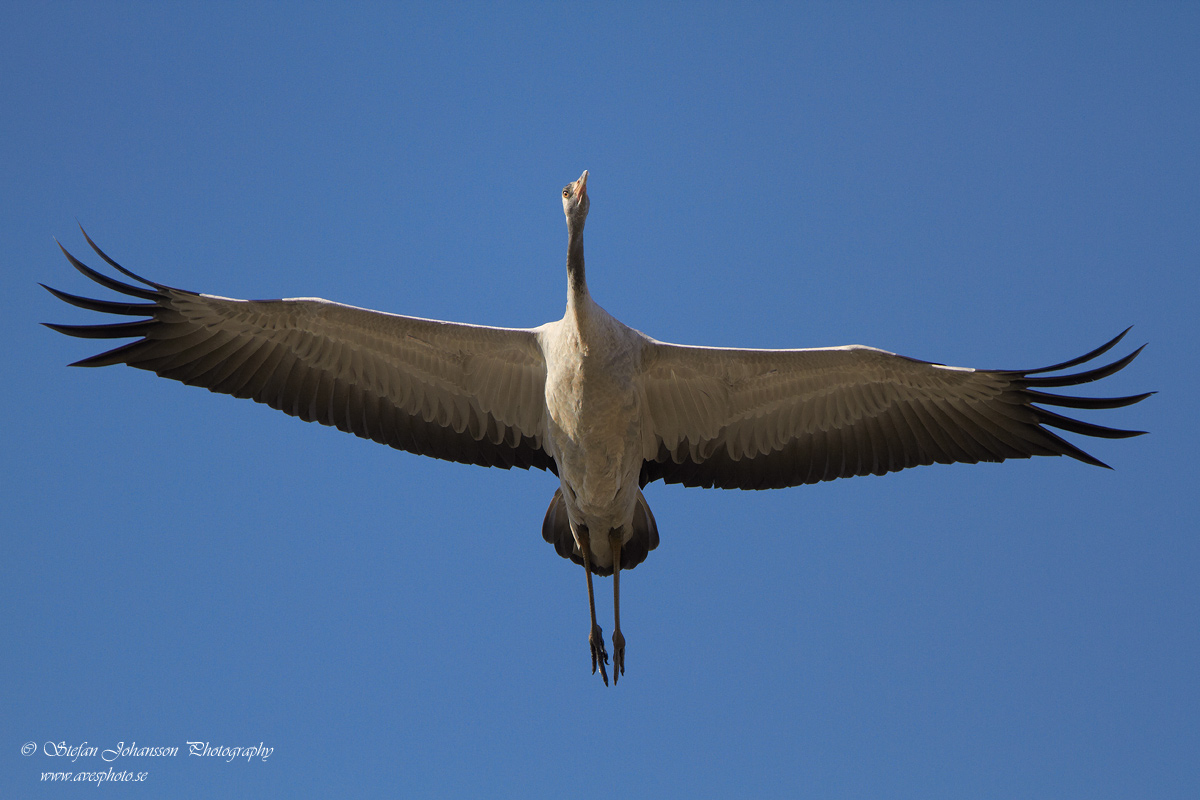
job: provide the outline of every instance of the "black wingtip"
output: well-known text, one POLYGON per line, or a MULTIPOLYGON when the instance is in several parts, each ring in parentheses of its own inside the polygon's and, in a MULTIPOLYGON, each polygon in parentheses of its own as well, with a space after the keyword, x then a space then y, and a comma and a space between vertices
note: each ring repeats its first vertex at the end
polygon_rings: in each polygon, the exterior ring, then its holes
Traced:
POLYGON ((1060 455, 1065 455, 1087 464, 1108 469, 1112 469, 1112 467, 1081 448, 1064 439, 1046 428, 1042 428, 1043 433, 1049 437, 1061 447, 1060 455))
POLYGON ((124 283, 94 270, 81 262, 68 251, 61 243, 56 240, 63 254, 77 270, 93 281, 114 291, 148 300, 157 300, 160 296, 158 292, 145 289, 124 283))
MULTIPOLYGON (((1025 384, 1031 386, 1062 387, 1077 385, 1096 381, 1120 371, 1135 359, 1147 345, 1143 345, 1125 356, 1109 364, 1082 372, 1068 375, 1050 376, 1022 379, 1025 384)), ((1060 366, 1025 373, 1026 375, 1078 365, 1095 356, 1090 356, 1086 358, 1077 359, 1060 366)), ((1096 351, 1095 355, 1099 355, 1107 350, 1110 346, 1106 346, 1096 351)))
POLYGON ((1126 336, 1133 326, 1131 325, 1109 341, 1097 348, 1079 357, 1054 365, 1037 369, 1019 371, 1026 375, 1031 375, 1057 371, 1070 368, 1090 361, 1110 350, 1114 347, 1126 336))
POLYGON ((101 353, 72 363, 67 366, 74 367, 84 367, 89 368, 109 366, 119 364, 128 363, 128 357, 143 346, 144 341, 140 340, 125 344, 101 353))
POLYGON ((1109 398, 1105 397, 1085 397, 1058 395, 1027 388, 1024 393, 1031 403, 1082 409, 1112 409, 1130 406, 1142 401, 1156 392, 1147 392, 1136 395, 1109 398))
POLYGON ((1145 431, 1130 430, 1113 428, 1094 424, 1061 415, 1043 408, 1033 407, 1039 423, 1078 434, 1098 438, 1118 439, 1131 437, 1145 434, 1145 431))
POLYGON ((38 284, 58 299, 71 305, 89 310, 122 315, 135 316, 149 316, 159 307, 157 303, 126 303, 93 299, 58 290, 43 283, 38 284))
POLYGON ((159 290, 166 288, 162 285, 144 278, 123 267, 97 246, 77 219, 80 230, 89 245, 103 260, 123 274, 146 285, 159 290))
POLYGON ((78 338, 98 339, 143 337, 159 324, 155 319, 139 320, 140 321, 84 325, 70 325, 51 323, 41 323, 47 327, 59 333, 78 338))

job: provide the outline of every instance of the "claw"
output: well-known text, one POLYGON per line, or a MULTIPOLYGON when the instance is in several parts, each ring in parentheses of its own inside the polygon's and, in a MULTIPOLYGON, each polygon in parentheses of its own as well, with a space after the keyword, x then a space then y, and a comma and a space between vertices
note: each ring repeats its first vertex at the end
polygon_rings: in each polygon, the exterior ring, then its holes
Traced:
POLYGON ((603 641, 602 630, 598 625, 594 625, 589 636, 589 642, 591 651, 592 665, 592 672, 594 675, 598 666, 604 683, 607 686, 609 682, 606 669, 608 662, 608 655, 605 649, 603 641))

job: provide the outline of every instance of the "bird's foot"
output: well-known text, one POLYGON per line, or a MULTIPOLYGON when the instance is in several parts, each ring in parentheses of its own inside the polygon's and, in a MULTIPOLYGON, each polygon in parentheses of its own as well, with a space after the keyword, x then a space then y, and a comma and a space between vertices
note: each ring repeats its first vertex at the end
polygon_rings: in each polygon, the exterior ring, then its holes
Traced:
POLYGON ((602 632, 601 628, 597 625, 593 625, 589 637, 589 642, 591 651, 592 667, 592 673, 595 674, 598 666, 605 685, 608 686, 608 678, 606 668, 608 661, 608 655, 604 646, 602 632))
POLYGON ((624 674, 625 638, 618 628, 613 635, 613 643, 614 647, 612 663, 613 673, 613 686, 617 683, 619 676, 624 674))

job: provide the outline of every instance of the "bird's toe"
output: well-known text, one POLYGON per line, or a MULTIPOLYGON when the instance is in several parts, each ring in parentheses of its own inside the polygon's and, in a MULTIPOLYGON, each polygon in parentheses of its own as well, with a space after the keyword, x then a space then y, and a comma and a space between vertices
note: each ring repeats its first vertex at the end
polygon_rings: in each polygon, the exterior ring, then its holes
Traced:
POLYGON ((609 658, 604 646, 602 631, 598 625, 594 625, 589 636, 592 664, 592 671, 594 675, 598 666, 605 685, 608 686, 608 678, 606 668, 609 658))

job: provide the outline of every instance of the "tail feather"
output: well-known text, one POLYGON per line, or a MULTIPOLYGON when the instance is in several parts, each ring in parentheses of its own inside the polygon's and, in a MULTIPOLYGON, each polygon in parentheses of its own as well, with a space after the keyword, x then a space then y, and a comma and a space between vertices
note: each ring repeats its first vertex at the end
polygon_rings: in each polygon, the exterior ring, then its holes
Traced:
MULTIPOLYGON (((570 527, 566 504, 560 487, 555 492, 547 510, 543 523, 542 534, 545 541, 554 545, 556 551, 562 558, 571 558, 576 549, 574 539, 570 527)), ((581 558, 576 562, 583 564, 581 558)))
MULTIPOLYGON (((623 546, 621 552, 621 570, 632 569, 645 560, 649 552, 659 545, 659 534, 654 516, 643 495, 639 491, 632 523, 633 535, 623 546)), ((571 530, 566 504, 561 488, 556 490, 547 510, 543 523, 542 534, 545 541, 554 545, 556 551, 561 557, 569 559, 579 565, 583 565, 583 559, 571 530)), ((610 576, 612 572, 611 568, 599 567, 593 561, 590 571, 599 576, 610 576)))

